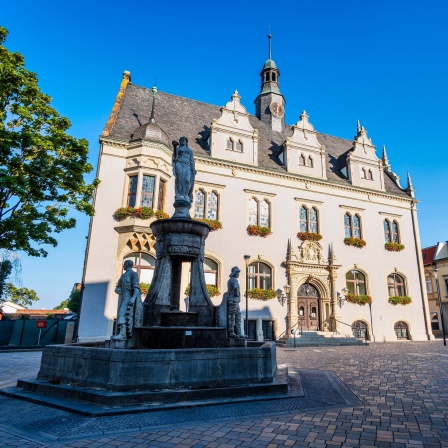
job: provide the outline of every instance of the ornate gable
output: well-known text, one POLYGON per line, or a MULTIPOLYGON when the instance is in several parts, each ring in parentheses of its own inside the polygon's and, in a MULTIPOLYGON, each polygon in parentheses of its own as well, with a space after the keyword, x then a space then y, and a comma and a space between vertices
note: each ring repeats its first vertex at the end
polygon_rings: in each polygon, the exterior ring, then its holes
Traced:
POLYGON ((325 147, 318 142, 317 138, 317 134, 313 126, 308 120, 307 111, 303 111, 297 124, 293 126, 293 132, 292 136, 286 139, 284 143, 284 148, 286 156, 286 166, 288 172, 302 174, 308 176, 326 179, 325 154, 325 147))
POLYGON ((236 90, 225 107, 221 108, 221 117, 213 120, 211 125, 210 146, 211 155, 216 158, 230 160, 242 163, 257 165, 258 160, 258 131, 252 127, 249 121, 249 117, 244 106, 240 102, 241 97, 236 90))

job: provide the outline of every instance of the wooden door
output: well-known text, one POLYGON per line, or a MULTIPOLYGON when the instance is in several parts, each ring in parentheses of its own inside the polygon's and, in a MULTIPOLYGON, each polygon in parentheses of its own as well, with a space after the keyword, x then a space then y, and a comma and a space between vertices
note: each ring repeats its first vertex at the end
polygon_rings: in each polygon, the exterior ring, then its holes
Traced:
POLYGON ((319 307, 319 295, 317 289, 312 285, 308 283, 304 283, 299 289, 297 302, 298 304, 299 332, 301 328, 304 331, 318 331, 320 318, 319 307))

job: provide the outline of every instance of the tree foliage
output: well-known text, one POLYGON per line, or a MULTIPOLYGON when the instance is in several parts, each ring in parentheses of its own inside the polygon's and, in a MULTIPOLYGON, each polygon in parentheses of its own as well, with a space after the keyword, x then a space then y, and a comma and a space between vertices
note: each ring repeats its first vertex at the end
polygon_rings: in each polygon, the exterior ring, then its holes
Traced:
POLYGON ((79 306, 80 296, 81 292, 78 290, 73 290, 70 295, 68 299, 63 300, 59 305, 54 308, 54 310, 61 310, 67 308, 71 311, 75 313, 79 313, 79 306))
POLYGON ((23 56, 19 52, 12 53, 3 46, 8 33, 4 28, 0 27, 0 248, 16 251, 20 249, 33 256, 46 256, 47 252, 41 247, 35 245, 49 244, 56 247, 57 241, 52 234, 75 227, 76 220, 68 215, 69 208, 73 208, 92 217, 94 211, 90 201, 98 181, 87 184, 84 180, 84 175, 92 171, 92 166, 87 162, 88 142, 84 139, 77 139, 65 133, 71 125, 68 119, 62 116, 50 105, 51 97, 39 91, 37 74, 26 70, 23 56))
POLYGON ((23 287, 19 288, 8 282, 5 286, 4 299, 11 302, 24 307, 30 306, 34 302, 39 300, 36 291, 23 287))

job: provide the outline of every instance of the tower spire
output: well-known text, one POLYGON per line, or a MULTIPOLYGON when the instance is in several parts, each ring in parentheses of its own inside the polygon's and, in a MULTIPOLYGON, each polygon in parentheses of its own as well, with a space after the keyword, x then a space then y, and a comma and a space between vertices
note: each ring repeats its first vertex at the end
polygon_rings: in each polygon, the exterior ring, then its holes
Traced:
POLYGON ((155 122, 155 102, 157 90, 157 87, 155 86, 150 90, 152 90, 153 96, 152 109, 151 111, 150 122, 153 123, 155 122))
POLYGON ((272 36, 270 32, 270 27, 269 25, 268 39, 269 55, 269 59, 272 59, 272 51, 271 42, 272 36))

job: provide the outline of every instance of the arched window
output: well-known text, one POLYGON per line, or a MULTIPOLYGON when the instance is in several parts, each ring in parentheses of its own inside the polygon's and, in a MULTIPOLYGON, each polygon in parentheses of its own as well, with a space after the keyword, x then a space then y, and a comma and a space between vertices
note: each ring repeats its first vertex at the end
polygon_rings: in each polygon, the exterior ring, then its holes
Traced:
POLYGON ((199 190, 196 192, 195 199, 195 208, 194 217, 197 218, 202 219, 206 216, 204 216, 205 212, 205 193, 203 190, 199 190))
POLYGON ((252 225, 257 225, 258 223, 258 203, 255 199, 251 198, 249 201, 249 224, 252 225))
POLYGON ((272 81, 274 81, 275 83, 276 79, 276 74, 274 73, 272 73, 272 81))
POLYGON ((392 224, 392 241, 398 243, 399 243, 399 236, 398 225, 397 221, 393 221, 392 224))
POLYGON ((236 143, 236 145, 235 150, 239 152, 243 152, 243 144, 241 140, 238 140, 236 143))
POLYGON ((213 220, 217 220, 218 218, 218 195, 214 192, 212 192, 208 194, 207 208, 207 219, 213 220))
POLYGON ((315 318, 317 314, 317 310, 316 307, 313 306, 311 309, 311 315, 312 319, 314 316, 315 318))
POLYGON ((271 268, 267 264, 260 262, 253 262, 248 267, 248 277, 249 289, 257 288, 266 289, 270 289, 272 286, 271 275, 271 268))
POLYGON ((307 232, 308 228, 308 211, 306 207, 304 206, 300 207, 299 218, 300 232, 307 232))
POLYGON ((266 81, 270 81, 270 74, 268 71, 266 74, 266 81))
POLYGON ((260 225, 264 227, 270 227, 269 210, 269 203, 265 200, 264 200, 260 202, 260 225))
POLYGON ((308 159, 309 161, 309 165, 310 167, 314 167, 314 162, 312 157, 310 155, 308 159))
POLYGON ((299 311, 299 316, 304 316, 304 307, 302 306, 300 306, 299 311))
POLYGON ((388 285, 389 297, 396 296, 404 296, 406 295, 405 286, 405 282, 402 276, 394 273, 388 276, 388 285))
POLYGON ((437 331, 441 330, 440 329, 440 327, 438 317, 438 313, 431 313, 431 329, 437 331))
POLYGON ((305 154, 301 154, 299 160, 299 165, 302 166, 306 166, 306 159, 304 155, 305 154))
POLYGON ((349 270, 346 275, 346 286, 350 294, 359 295, 366 295, 366 290, 365 275, 361 272, 357 270, 349 270))
POLYGON ((366 173, 366 169, 364 168, 362 168, 361 173, 361 177, 362 179, 366 179, 367 177, 366 173))
POLYGON ((354 215, 353 218, 353 237, 357 238, 361 238, 361 226, 360 219, 359 215, 354 215))
POLYGON ((226 144, 226 149, 229 150, 234 150, 234 143, 232 138, 228 138, 226 144))
POLYGON ((137 273, 139 277, 139 281, 145 283, 151 283, 153 277, 155 266, 156 261, 154 257, 147 253, 139 252, 137 253, 132 253, 127 255, 123 258, 123 262, 129 260, 130 260, 134 263, 133 270, 137 273))
POLYGON ((352 222, 352 218, 350 214, 348 213, 347 212, 344 216, 344 225, 345 237, 349 238, 350 237, 352 236, 352 225, 351 227, 352 222))
POLYGON ((370 180, 373 180, 373 173, 371 169, 369 169, 368 172, 368 177, 366 177, 370 180))
POLYGON ((385 242, 387 243, 391 242, 390 235, 390 222, 386 219, 383 224, 384 228, 384 232, 385 242))
POLYGON ((359 339, 363 339, 367 340, 368 338, 368 329, 366 323, 362 321, 355 321, 352 325, 352 332, 353 336, 359 339))
POLYGON ((217 286, 218 278, 218 265, 216 262, 209 258, 204 258, 203 266, 206 284, 217 286))
POLYGON ((409 339, 409 330, 408 325, 404 322, 402 321, 398 321, 394 326, 394 330, 398 339, 409 339))

